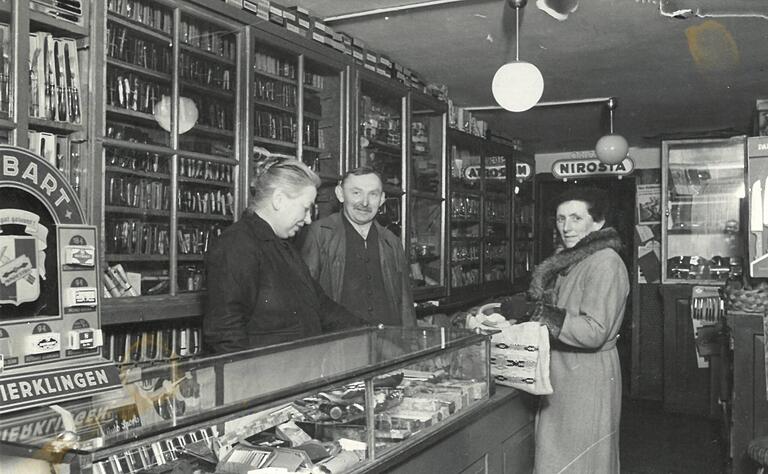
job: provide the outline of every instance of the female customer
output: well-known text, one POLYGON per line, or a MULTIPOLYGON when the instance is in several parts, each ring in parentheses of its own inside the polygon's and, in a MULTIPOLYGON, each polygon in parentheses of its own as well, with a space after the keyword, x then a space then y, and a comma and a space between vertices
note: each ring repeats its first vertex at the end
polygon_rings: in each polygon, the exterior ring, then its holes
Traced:
POLYGON ((628 272, 618 252, 622 244, 614 228, 604 227, 608 200, 602 192, 591 188, 576 188, 561 195, 557 201, 556 224, 564 248, 534 269, 528 296, 537 303, 531 319, 546 325, 553 341, 551 345, 550 376, 555 393, 541 398, 536 424, 536 449, 535 470, 537 474, 569 473, 606 474, 619 474, 619 427, 622 383, 616 342, 623 317, 629 289, 628 272))
POLYGON ((204 342, 209 352, 228 352, 289 341, 362 324, 360 320, 329 298, 311 276, 301 257, 288 240, 296 234, 302 226, 311 222, 311 212, 320 178, 305 165, 296 159, 272 157, 258 163, 252 183, 253 195, 249 206, 240 220, 224 231, 206 257, 208 292, 207 311, 203 321, 204 342))

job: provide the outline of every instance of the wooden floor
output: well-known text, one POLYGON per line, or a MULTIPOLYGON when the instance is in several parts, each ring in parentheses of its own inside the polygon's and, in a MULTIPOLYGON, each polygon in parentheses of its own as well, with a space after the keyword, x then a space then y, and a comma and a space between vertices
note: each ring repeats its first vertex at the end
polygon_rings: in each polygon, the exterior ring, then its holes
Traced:
POLYGON ((708 419, 685 415, 664 413, 661 402, 631 400, 625 399, 622 408, 621 431, 620 439, 621 447, 621 474, 688 474, 720 474, 726 472, 725 465, 724 445, 721 441, 717 422, 708 419))

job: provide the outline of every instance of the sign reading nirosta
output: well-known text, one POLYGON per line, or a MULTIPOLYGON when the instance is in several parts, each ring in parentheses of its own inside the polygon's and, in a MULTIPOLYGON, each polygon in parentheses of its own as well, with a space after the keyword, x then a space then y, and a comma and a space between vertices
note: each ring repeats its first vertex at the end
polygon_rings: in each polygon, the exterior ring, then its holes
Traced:
POLYGON ((623 176, 630 174, 634 169, 634 163, 631 158, 627 157, 622 162, 615 164, 607 164, 602 162, 596 158, 559 160, 554 162, 552 166, 552 173, 555 177, 560 179, 573 178, 578 178, 604 175, 623 176))

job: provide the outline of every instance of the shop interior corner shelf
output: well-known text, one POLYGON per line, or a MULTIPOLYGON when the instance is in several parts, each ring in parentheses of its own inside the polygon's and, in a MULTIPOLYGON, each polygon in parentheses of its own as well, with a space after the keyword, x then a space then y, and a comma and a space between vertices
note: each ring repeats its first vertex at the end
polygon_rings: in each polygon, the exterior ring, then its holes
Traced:
POLYGON ((73 427, 60 423, 60 415, 46 406, 0 416, 0 432, 17 434, 0 439, 0 464, 10 472, 49 472, 49 463, 66 465, 70 472, 127 473, 170 471, 183 464, 204 472, 245 472, 262 467, 287 467, 289 471, 316 472, 360 472, 394 465, 398 456, 457 421, 478 412, 490 396, 490 336, 459 329, 385 327, 356 329, 263 348, 163 365, 123 369, 123 385, 110 393, 60 404, 72 415, 73 427), (324 465, 346 466, 341 470, 321 470, 324 465), (38 430, 12 430, 26 425, 43 427, 38 430))

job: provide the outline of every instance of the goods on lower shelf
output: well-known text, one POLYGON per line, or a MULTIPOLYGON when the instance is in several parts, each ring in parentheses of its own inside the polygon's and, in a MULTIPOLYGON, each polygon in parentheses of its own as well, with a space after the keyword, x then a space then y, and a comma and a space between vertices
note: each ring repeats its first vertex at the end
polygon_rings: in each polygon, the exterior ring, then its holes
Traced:
MULTIPOLYGON (((94 474, 153 472, 187 468, 198 472, 247 473, 258 469, 281 468, 279 472, 326 473, 343 473, 369 459, 371 454, 367 452, 368 428, 365 416, 366 384, 361 381, 308 395, 298 400, 202 429, 198 428, 181 435, 173 436, 94 462, 94 474)), ((377 457, 402 441, 419 433, 460 412, 485 396, 488 390, 486 382, 452 377, 458 365, 472 362, 454 359, 455 367, 412 366, 373 379, 375 446, 377 457)), ((144 416, 164 417, 192 415, 206 404, 201 386, 204 376, 191 371, 172 383, 150 371, 135 384, 136 396, 152 399, 155 409, 148 413, 129 411, 139 426, 144 416)), ((127 334, 128 339, 146 338, 146 334, 127 334)), ((126 347, 140 347, 140 344, 126 343, 126 347)))

